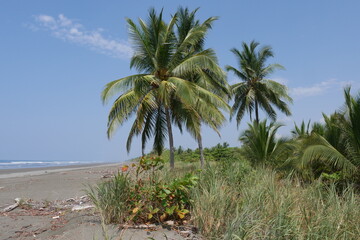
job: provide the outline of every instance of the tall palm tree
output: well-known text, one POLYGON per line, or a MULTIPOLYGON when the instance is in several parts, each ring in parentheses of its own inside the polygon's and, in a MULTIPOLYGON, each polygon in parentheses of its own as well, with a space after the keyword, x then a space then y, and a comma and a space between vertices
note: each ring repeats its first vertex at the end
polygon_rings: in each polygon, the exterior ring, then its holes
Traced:
POLYGON ((143 149, 150 138, 154 137, 154 148, 159 155, 163 150, 166 137, 169 141, 170 153, 170 166, 174 169, 174 144, 172 126, 180 118, 178 109, 187 109, 194 111, 198 99, 218 107, 226 107, 226 102, 215 94, 185 78, 192 75, 201 74, 207 69, 211 69, 211 73, 220 78, 224 73, 217 64, 215 53, 211 48, 196 52, 187 51, 202 42, 208 30, 208 26, 200 25, 192 28, 186 36, 181 39, 174 30, 178 20, 177 14, 173 15, 167 25, 163 20, 162 11, 158 14, 152 8, 149 12, 148 22, 140 19, 138 26, 131 19, 127 19, 130 34, 135 52, 130 63, 130 68, 136 69, 139 73, 116 80, 108 83, 102 93, 102 98, 105 103, 116 95, 120 95, 113 104, 109 114, 108 125, 108 137, 112 136, 117 128, 135 114, 135 119, 129 134, 127 142, 127 148, 129 152, 133 137, 141 135, 143 149))
MULTIPOLYGON (((186 110, 186 114, 181 115, 186 116, 190 119, 185 120, 187 129, 190 133, 198 142, 198 146, 200 154, 200 162, 202 168, 204 165, 204 154, 202 142, 201 129, 202 123, 210 127, 220 135, 218 129, 226 119, 223 114, 219 109, 219 107, 199 99, 198 98, 194 111, 186 110)), ((190 81, 220 96, 225 100, 227 100, 230 93, 226 79, 226 75, 213 74, 211 69, 204 69, 204 71, 189 75, 183 77, 190 81)), ((181 42, 192 30, 200 25, 208 29, 212 28, 212 22, 218 18, 214 17, 209 18, 202 23, 198 20, 196 20, 195 16, 198 9, 190 12, 188 8, 184 8, 180 7, 177 12, 179 20, 177 23, 177 33, 181 42)), ((187 54, 194 54, 203 51, 204 39, 197 44, 188 49, 187 50, 187 54)), ((221 110, 227 111, 231 109, 227 106, 221 110)))
POLYGON ((232 85, 231 89, 234 95, 234 104, 232 107, 232 112, 231 117, 236 116, 238 126, 246 111, 250 114, 250 119, 252 122, 252 114, 255 110, 255 119, 258 124, 259 122, 259 108, 263 109, 274 122, 276 119, 277 115, 273 107, 274 106, 287 115, 291 115, 291 113, 287 103, 291 103, 292 101, 291 97, 289 97, 286 86, 272 80, 267 79, 265 78, 277 69, 283 69, 283 66, 276 64, 265 65, 268 58, 273 57, 273 53, 271 47, 267 46, 262 47, 258 52, 256 48, 260 43, 253 41, 248 45, 243 42, 241 51, 235 48, 231 50, 235 55, 239 64, 239 69, 228 65, 226 66, 226 70, 234 73, 242 82, 232 85))

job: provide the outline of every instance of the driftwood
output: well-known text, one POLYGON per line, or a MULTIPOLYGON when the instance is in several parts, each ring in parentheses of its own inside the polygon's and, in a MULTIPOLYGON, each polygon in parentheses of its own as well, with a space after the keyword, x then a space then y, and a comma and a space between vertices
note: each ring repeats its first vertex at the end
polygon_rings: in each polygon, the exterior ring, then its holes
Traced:
POLYGON ((13 210, 19 206, 22 199, 20 198, 16 198, 15 200, 15 204, 13 204, 7 207, 2 210, 4 212, 8 212, 13 210))
POLYGON ((92 205, 75 205, 74 207, 73 205, 72 211, 79 211, 87 209, 93 208, 96 206, 92 205))
POLYGON ((146 224, 134 225, 124 224, 119 226, 121 227, 119 228, 126 229, 153 229, 160 228, 160 225, 158 226, 154 224, 146 224))
POLYGON ((110 173, 106 174, 105 174, 100 177, 102 178, 113 178, 114 176, 114 174, 110 173))

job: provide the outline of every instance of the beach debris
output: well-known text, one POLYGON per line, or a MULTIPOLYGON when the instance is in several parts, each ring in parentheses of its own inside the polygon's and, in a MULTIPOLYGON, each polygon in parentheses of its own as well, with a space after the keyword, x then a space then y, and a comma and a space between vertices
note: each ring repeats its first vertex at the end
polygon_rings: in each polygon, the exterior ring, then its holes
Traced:
POLYGON ((89 201, 90 200, 88 196, 89 195, 84 195, 80 197, 80 200, 83 201, 89 201))
POLYGON ((52 217, 52 219, 59 219, 61 217, 59 216, 56 216, 52 217))
POLYGON ((70 198, 65 200, 67 201, 65 202, 75 202, 76 201, 75 198, 70 198))
POLYGON ((40 228, 35 230, 34 230, 24 231, 26 230, 15 231, 16 235, 17 240, 18 239, 20 238, 22 239, 26 237, 30 237, 31 236, 35 238, 42 233, 48 230, 44 228, 40 228))
POLYGON ((102 178, 111 178, 115 176, 111 173, 107 173, 109 174, 105 174, 100 177, 102 178))
POLYGON ((192 231, 188 230, 184 230, 186 231, 182 231, 178 232, 183 236, 185 235, 187 237, 191 235, 192 233, 192 231))
POLYGON ((13 210, 18 207, 23 200, 20 198, 15 198, 15 204, 13 204, 3 209, 3 212, 8 212, 13 210))
POLYGON ((160 227, 155 224, 144 224, 136 225, 124 224, 120 226, 120 228, 125 229, 156 229, 160 227))
POLYGON ((72 207, 72 211, 79 211, 88 209, 96 207, 93 205, 76 205, 72 207))
POLYGON ((175 225, 174 224, 174 221, 170 220, 168 221, 166 221, 165 224, 171 226, 175 225))
POLYGON ((6 187, 0 187, 0 190, 4 189, 6 187))

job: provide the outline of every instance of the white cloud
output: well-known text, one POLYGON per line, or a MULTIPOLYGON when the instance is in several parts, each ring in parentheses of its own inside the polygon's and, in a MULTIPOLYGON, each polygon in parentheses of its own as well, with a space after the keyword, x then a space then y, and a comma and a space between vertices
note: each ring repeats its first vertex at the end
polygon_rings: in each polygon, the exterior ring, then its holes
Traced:
POLYGON ((38 18, 38 20, 44 23, 51 23, 55 22, 54 18, 50 16, 44 15, 40 15, 36 17, 38 18))
POLYGON ((308 87, 299 87, 291 88, 290 91, 291 96, 298 97, 315 96, 323 94, 323 93, 332 88, 337 87, 343 88, 344 86, 349 84, 349 82, 337 81, 339 80, 333 79, 329 79, 331 80, 324 81, 313 85, 308 87))
POLYGON ((92 30, 90 31, 85 29, 83 25, 79 24, 68 18, 61 13, 58 17, 54 17, 47 15, 39 15, 35 16, 36 25, 29 25, 32 30, 43 29, 50 32, 52 36, 70 42, 85 46, 93 50, 113 57, 120 58, 128 58, 132 56, 133 50, 126 41, 120 41, 116 40, 106 37, 102 34, 103 29, 92 30))

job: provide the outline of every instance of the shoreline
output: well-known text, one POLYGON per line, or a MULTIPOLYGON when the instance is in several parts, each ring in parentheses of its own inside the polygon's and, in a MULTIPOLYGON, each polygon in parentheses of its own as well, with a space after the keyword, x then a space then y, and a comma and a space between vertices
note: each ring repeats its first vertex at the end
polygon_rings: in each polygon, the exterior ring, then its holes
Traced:
POLYGON ((41 167, 31 168, 26 168, 4 169, 0 169, 0 179, 9 178, 13 178, 29 176, 37 176, 47 174, 60 172, 67 171, 81 170, 94 168, 95 167, 113 167, 120 166, 126 163, 128 161, 123 161, 125 162, 109 163, 111 162, 105 163, 88 163, 72 165, 60 166, 41 167))
POLYGON ((13 203, 15 198, 30 199, 38 201, 46 200, 50 201, 57 200, 61 200, 84 195, 83 191, 86 186, 95 184, 103 180, 106 175, 116 174, 126 162, 120 163, 106 163, 90 164, 63 166, 47 167, 38 168, 8 169, 0 170, 0 206, 13 203))

